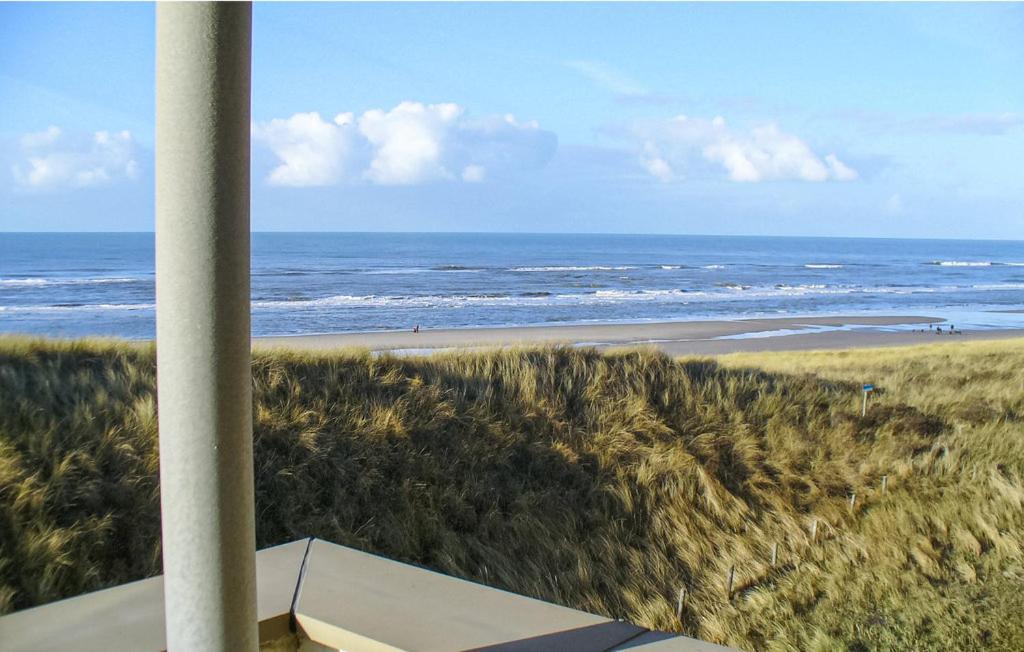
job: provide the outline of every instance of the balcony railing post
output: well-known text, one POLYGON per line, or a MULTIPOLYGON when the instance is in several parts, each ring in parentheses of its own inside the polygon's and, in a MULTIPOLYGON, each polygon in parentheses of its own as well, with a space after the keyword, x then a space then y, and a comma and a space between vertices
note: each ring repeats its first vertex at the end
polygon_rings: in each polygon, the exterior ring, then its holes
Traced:
POLYGON ((255 650, 258 644, 256 601, 250 340, 250 237, 249 228, 251 41, 251 5, 247 3, 157 3, 156 184, 156 263, 157 343, 161 502, 167 645, 170 651, 255 650))

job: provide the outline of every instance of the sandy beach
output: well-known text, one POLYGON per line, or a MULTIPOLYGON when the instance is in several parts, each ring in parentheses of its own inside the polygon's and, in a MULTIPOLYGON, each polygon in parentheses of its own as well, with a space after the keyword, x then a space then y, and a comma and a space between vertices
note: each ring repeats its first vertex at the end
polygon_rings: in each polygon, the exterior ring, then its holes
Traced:
POLYGON ((631 346, 655 346, 672 355, 699 354, 720 354, 742 351, 838 349, 862 347, 896 346, 955 340, 992 339, 1024 336, 1024 330, 1010 329, 964 331, 955 335, 938 335, 927 326, 944 320, 926 316, 818 316, 756 319, 650 323, 422 330, 419 334, 408 331, 350 333, 255 338, 254 348, 286 348, 298 350, 325 350, 348 347, 404 353, 426 353, 442 349, 547 344, 585 345, 600 348, 631 346), (870 327, 895 327, 908 328, 900 331, 875 330, 870 327))

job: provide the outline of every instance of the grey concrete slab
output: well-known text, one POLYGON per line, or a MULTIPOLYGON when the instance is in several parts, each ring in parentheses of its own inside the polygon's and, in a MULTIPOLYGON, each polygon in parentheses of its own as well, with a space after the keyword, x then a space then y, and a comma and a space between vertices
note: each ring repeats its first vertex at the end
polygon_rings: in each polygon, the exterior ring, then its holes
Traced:
POLYGON ((324 645, 353 652, 375 650, 415 650, 425 652, 436 650, 605 650, 646 631, 638 626, 528 598, 317 540, 311 548, 294 616, 308 637, 324 645))
POLYGON ((289 625, 292 604, 300 575, 300 571, 310 540, 300 540, 266 549, 256 552, 257 582, 257 609, 260 641, 264 641, 284 635, 289 632, 289 625))
POLYGON ((84 652, 105 652, 127 648, 143 651, 157 651, 165 649, 163 578, 159 576, 83 595, 15 613, 0 618, 0 648, 7 652, 33 652, 74 650, 84 652))
MULTIPOLYGON (((338 649, 354 652, 397 650, 474 650, 487 652, 625 650, 697 652, 722 652, 725 648, 692 639, 647 630, 637 626, 506 592, 318 540, 302 540, 256 552, 258 600, 259 638, 263 644, 280 643, 267 649, 290 649, 289 622, 294 612, 303 651, 338 649)), ((153 652, 165 649, 163 578, 158 576, 0 617, 0 649, 4 652, 75 650, 79 652, 106 652, 125 649, 153 652)))
MULTIPOLYGON (((157 576, 14 613, 0 618, 0 650, 7 652, 33 652, 74 650, 78 652, 108 652, 115 650, 161 651, 166 648, 163 577, 157 576)), ((291 605, 308 541, 302 540, 256 552, 258 600, 257 605, 260 640, 269 640, 288 633, 291 605)))

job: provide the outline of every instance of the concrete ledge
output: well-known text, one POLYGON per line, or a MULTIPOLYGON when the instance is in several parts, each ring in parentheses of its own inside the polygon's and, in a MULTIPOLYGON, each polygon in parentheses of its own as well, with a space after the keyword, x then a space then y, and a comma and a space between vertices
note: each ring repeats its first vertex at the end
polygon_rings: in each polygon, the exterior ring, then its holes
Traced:
POLYGON ((104 651, 124 649, 128 643, 135 649, 149 651, 163 650, 165 646, 163 578, 159 576, 71 598, 11 614, 0 618, 0 648, 9 652, 59 650, 104 651))
POLYGON ((354 652, 358 650, 416 650, 426 652, 446 650, 607 650, 646 631, 634 625, 539 601, 321 541, 313 541, 295 611, 296 620, 310 638, 322 644, 354 652))
MULTIPOLYGON (((644 628, 514 594, 315 539, 306 539, 259 551, 256 555, 257 570, 259 639, 265 649, 344 650, 350 652, 483 650, 497 652, 578 650, 583 652, 616 650, 702 652, 719 652, 727 648, 644 628)), ((154 577, 0 617, 0 648, 5 652, 75 650, 79 652, 104 652, 127 649, 154 652, 165 649, 163 578, 154 577)))
MULTIPOLYGON (((163 578, 159 576, 86 594, 0 617, 0 648, 5 652, 25 651, 72 650, 79 652, 107 652, 126 649, 157 652, 166 649, 163 578)), ((261 551, 256 554, 257 572, 259 635, 262 642, 289 634, 292 601, 300 568, 308 546, 308 540, 301 540, 261 551)))

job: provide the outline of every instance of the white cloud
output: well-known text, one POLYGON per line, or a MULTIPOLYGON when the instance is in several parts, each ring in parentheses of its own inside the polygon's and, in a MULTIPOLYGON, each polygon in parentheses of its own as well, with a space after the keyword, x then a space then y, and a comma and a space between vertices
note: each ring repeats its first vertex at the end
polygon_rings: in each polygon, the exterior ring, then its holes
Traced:
POLYGON ((403 102, 389 112, 377 109, 365 112, 359 120, 359 130, 377 150, 366 175, 369 180, 386 185, 406 185, 441 179, 451 178, 451 174, 443 165, 442 154, 446 138, 463 111, 458 105, 449 103, 426 105, 415 102, 403 102))
POLYGON ((662 158, 658 147, 653 142, 647 141, 643 147, 643 152, 641 156, 641 165, 654 177, 663 182, 669 182, 676 178, 676 175, 672 168, 666 160, 662 158))
POLYGON ((464 168, 461 176, 464 181, 472 183, 478 183, 484 181, 486 174, 486 170, 482 166, 476 165, 469 165, 464 168))
POLYGON ((833 178, 840 181, 851 181, 859 178, 857 171, 851 168, 838 159, 834 154, 829 154, 824 158, 833 178))
POLYGON ((862 109, 847 109, 821 114, 822 118, 839 120, 845 123, 855 123, 875 132, 912 133, 931 133, 985 135, 993 136, 1007 134, 1024 127, 1024 114, 1012 112, 993 113, 925 114, 908 116, 862 109))
POLYGON ((651 158, 643 159, 642 164, 649 173, 660 181, 668 182, 674 179, 675 175, 670 165, 662 158, 656 156, 651 158))
POLYGON ((930 116, 907 122, 908 126, 915 126, 923 130, 938 131, 987 135, 1003 134, 1013 129, 1024 125, 1024 115, 1006 112, 997 114, 987 113, 968 113, 956 115, 938 116, 930 116))
POLYGON ((886 212, 891 215, 901 215, 904 211, 904 203, 900 194, 896 193, 896 194, 891 195, 885 203, 884 207, 886 212))
POLYGON ((557 138, 553 133, 543 130, 536 121, 519 122, 512 114, 492 115, 476 119, 468 118, 460 119, 447 140, 445 156, 446 164, 451 167, 478 166, 489 174, 497 175, 517 171, 538 169, 546 165, 553 155, 557 147, 557 138))
POLYGON ((60 138, 62 131, 59 127, 51 125, 45 131, 24 134, 20 139, 21 146, 26 149, 31 149, 43 147, 54 144, 60 138))
POLYGON ((318 186, 360 181, 383 185, 406 185, 457 179, 476 184, 496 175, 544 166, 551 157, 557 144, 554 134, 541 129, 536 122, 519 122, 512 115, 469 118, 463 107, 452 103, 432 104, 404 101, 390 110, 372 109, 357 117, 350 113, 341 114, 332 122, 325 121, 315 112, 253 125, 255 140, 265 143, 280 161, 267 178, 273 185, 318 186))
POLYGON ((820 159, 800 137, 782 131, 776 124, 763 125, 746 131, 732 130, 721 116, 711 120, 679 116, 668 120, 654 121, 634 125, 629 133, 639 144, 641 165, 653 176, 663 181, 693 176, 709 169, 724 171, 730 180, 738 182, 755 182, 773 180, 799 180, 817 182, 829 180, 848 181, 858 178, 857 172, 832 154, 820 159))
POLYGON ((315 186, 332 184, 340 180, 354 164, 358 148, 358 135, 352 114, 340 114, 330 122, 323 119, 318 112, 296 114, 286 119, 277 119, 253 126, 253 137, 264 142, 281 161, 270 173, 267 181, 273 185, 298 186, 315 186))
POLYGON ((129 131, 114 133, 103 131, 95 132, 90 138, 78 137, 66 137, 59 127, 51 126, 44 131, 24 134, 20 139, 23 160, 13 165, 11 169, 16 183, 23 187, 38 190, 65 188, 81 188, 111 183, 123 179, 135 179, 138 175, 138 164, 135 157, 136 146, 129 131))
POLYGON ((584 76, 602 88, 622 97, 645 96, 650 93, 645 87, 609 65, 600 61, 586 60, 565 61, 566 66, 584 76))

